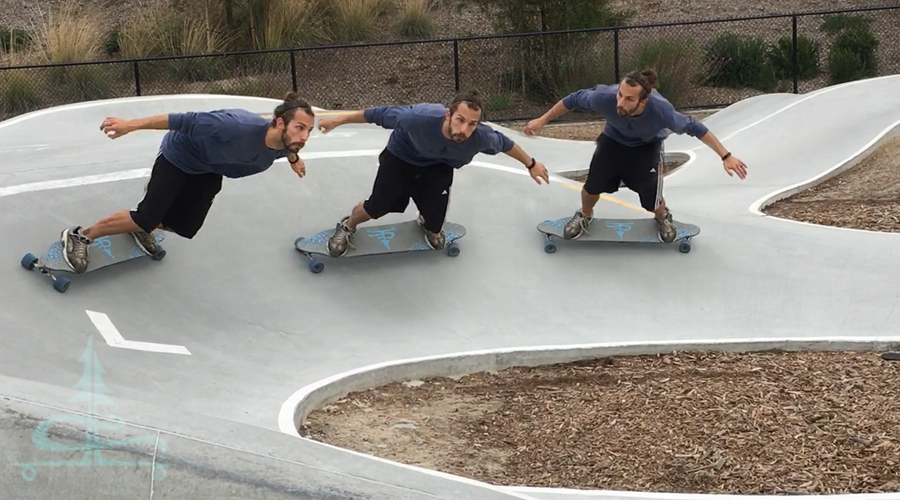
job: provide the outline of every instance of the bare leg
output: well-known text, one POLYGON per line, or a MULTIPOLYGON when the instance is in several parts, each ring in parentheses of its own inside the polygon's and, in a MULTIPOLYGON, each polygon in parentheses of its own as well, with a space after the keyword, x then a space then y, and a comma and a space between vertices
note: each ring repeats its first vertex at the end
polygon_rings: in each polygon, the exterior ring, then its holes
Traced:
POLYGON ((352 210, 349 218, 346 222, 346 226, 351 230, 355 230, 358 225, 362 223, 366 222, 372 219, 370 215, 364 210, 363 202, 359 202, 352 210))
POLYGON ((128 210, 120 210, 95 223, 95 224, 82 230, 82 235, 92 240, 100 237, 126 233, 131 232, 141 232, 143 231, 133 220, 128 210))
POLYGON ((667 212, 667 208, 664 200, 661 199, 659 205, 655 211, 654 212, 655 216, 657 219, 661 219, 665 216, 667 212))
POLYGON ((593 216, 593 209, 600 197, 599 195, 592 195, 588 193, 582 188, 581 195, 581 202, 582 204, 581 211, 584 216, 590 218, 593 216))

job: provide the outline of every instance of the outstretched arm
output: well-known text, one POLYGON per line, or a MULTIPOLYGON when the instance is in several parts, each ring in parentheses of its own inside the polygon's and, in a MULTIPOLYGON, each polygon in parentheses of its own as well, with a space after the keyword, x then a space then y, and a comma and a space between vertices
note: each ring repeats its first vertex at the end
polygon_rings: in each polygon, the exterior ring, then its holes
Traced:
POLYGON ((496 130, 483 126, 486 129, 483 136, 487 144, 482 150, 483 153, 493 155, 503 153, 517 160, 527 168, 531 177, 540 185, 540 178, 549 184, 549 177, 544 165, 528 154, 517 144, 512 141, 508 136, 496 130))
POLYGON ((409 106, 384 106, 382 107, 374 107, 356 111, 333 118, 322 118, 319 122, 319 128, 324 134, 338 126, 348 123, 371 123, 387 129, 392 129, 396 127, 405 113, 411 109, 409 106))
POLYGON ((731 155, 727 149, 718 139, 713 132, 708 129, 703 123, 699 122, 692 118, 678 112, 672 106, 668 106, 663 112, 664 119, 666 126, 674 132, 680 134, 687 134, 697 138, 711 149, 722 159, 724 168, 726 172, 730 176, 737 174, 740 179, 744 179, 747 174, 747 169, 745 164, 737 158, 731 155))
POLYGON ((220 115, 209 112, 185 112, 183 113, 172 113, 128 120, 111 117, 106 119, 101 125, 101 130, 113 139, 137 130, 173 130, 187 135, 202 136, 213 136, 221 129, 222 119, 220 115))
POLYGON ((580 111, 585 112, 590 111, 601 112, 597 104, 598 100, 606 95, 602 92, 608 87, 604 85, 599 85, 594 88, 578 90, 561 99, 540 117, 529 122, 525 127, 524 132, 528 135, 533 135, 539 133, 542 127, 551 121, 571 111, 580 111))

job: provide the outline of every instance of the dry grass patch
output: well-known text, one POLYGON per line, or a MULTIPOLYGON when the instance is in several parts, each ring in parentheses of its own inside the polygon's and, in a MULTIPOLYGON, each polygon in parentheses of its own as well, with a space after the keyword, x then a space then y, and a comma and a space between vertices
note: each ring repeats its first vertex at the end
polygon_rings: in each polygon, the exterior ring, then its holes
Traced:
POLYGON ((437 33, 437 27, 435 15, 436 10, 440 3, 436 0, 398 0, 400 11, 395 26, 395 31, 401 38, 422 39, 426 39, 435 37, 437 33))
POLYGON ((519 367, 491 373, 477 373, 457 379, 437 378, 411 383, 396 383, 352 394, 334 404, 313 412, 299 431, 310 438, 376 456, 503 485, 697 493, 754 494, 838 494, 900 491, 900 399, 895 395, 900 363, 885 361, 872 352, 763 352, 753 353, 681 352, 663 355, 624 356, 531 368, 519 367))

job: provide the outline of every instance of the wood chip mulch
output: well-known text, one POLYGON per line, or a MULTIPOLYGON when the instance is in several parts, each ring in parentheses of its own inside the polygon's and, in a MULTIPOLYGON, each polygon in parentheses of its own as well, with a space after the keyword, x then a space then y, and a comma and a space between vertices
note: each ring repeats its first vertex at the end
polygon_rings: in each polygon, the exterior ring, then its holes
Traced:
POLYGON ((314 439, 397 461, 427 467, 500 485, 731 494, 820 494, 900 492, 900 363, 885 361, 875 352, 771 352, 755 353, 686 353, 619 357, 532 368, 521 367, 493 373, 478 373, 456 380, 441 378, 409 383, 397 383, 358 393, 311 414, 300 432, 314 439))

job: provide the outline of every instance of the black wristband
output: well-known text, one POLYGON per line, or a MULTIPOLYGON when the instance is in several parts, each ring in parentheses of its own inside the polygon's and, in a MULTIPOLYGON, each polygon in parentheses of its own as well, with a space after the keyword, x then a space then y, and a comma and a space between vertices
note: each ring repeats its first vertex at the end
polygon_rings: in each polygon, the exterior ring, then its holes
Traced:
POLYGON ((532 169, 536 164, 536 159, 533 157, 531 161, 530 165, 527 166, 527 169, 532 169))
POLYGON ((721 157, 722 161, 723 161, 727 159, 731 156, 731 152, 727 152, 724 156, 721 157))

